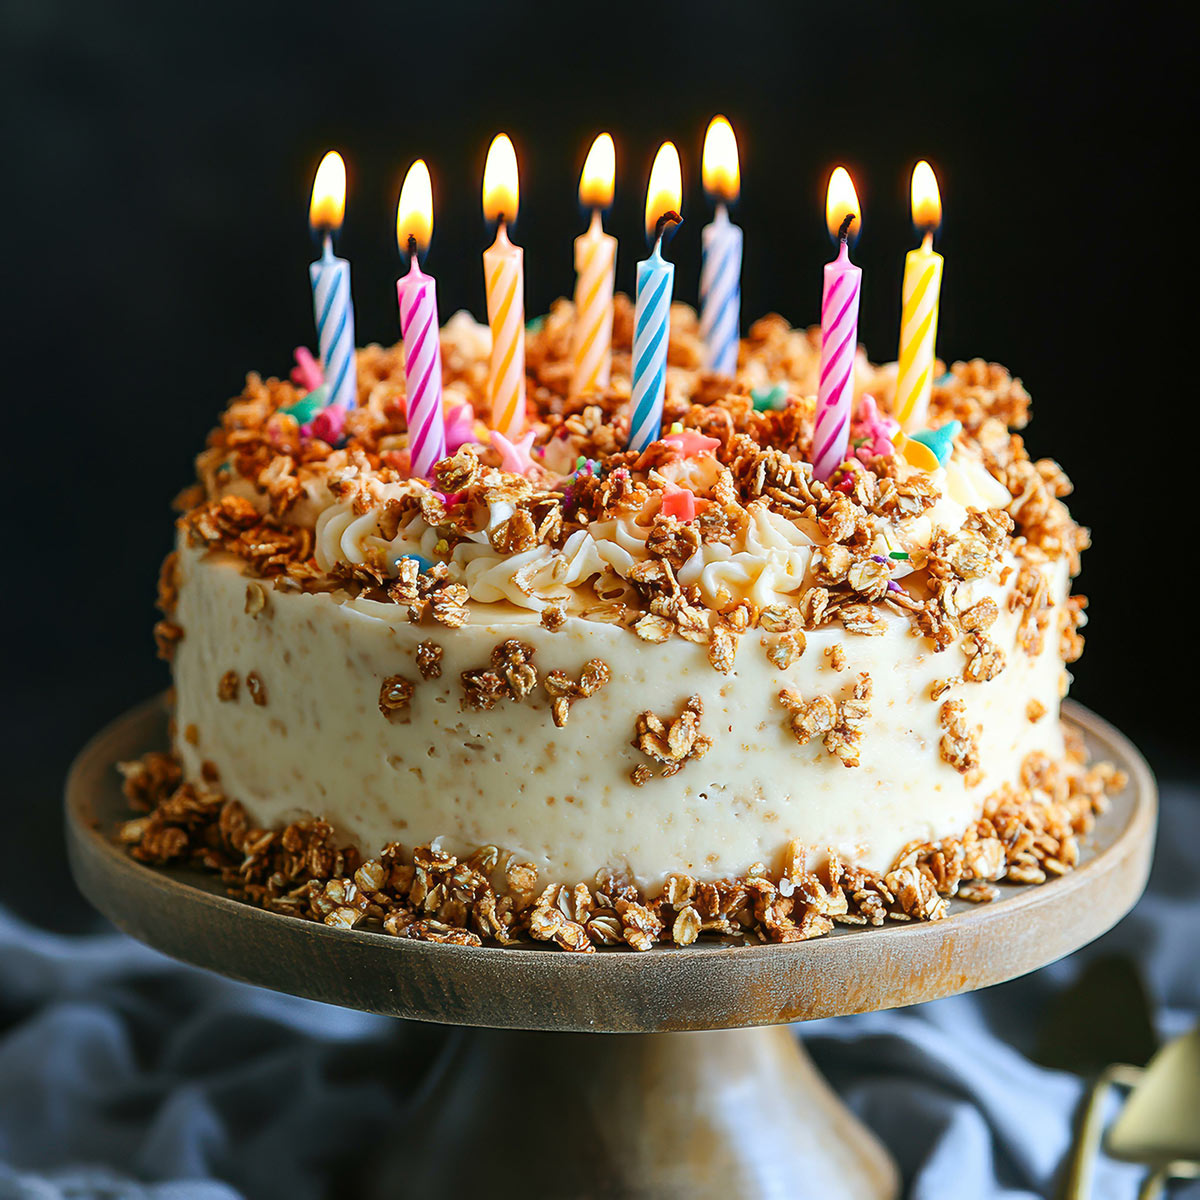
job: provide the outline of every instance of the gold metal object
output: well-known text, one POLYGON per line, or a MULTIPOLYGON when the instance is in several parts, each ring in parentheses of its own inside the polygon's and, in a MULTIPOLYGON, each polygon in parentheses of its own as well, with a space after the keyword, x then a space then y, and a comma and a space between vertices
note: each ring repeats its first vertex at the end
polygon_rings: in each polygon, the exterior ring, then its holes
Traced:
POLYGON ((1121 1110, 1103 1139, 1104 1150, 1110 1157, 1151 1167, 1139 1193, 1140 1200, 1150 1200, 1161 1195, 1168 1180, 1200 1178, 1200 1026, 1165 1045, 1144 1068, 1115 1063, 1101 1075, 1091 1090, 1071 1164, 1067 1188, 1067 1200, 1086 1200, 1090 1193, 1092 1169, 1102 1138, 1102 1109, 1110 1090, 1116 1086, 1132 1089, 1121 1110))

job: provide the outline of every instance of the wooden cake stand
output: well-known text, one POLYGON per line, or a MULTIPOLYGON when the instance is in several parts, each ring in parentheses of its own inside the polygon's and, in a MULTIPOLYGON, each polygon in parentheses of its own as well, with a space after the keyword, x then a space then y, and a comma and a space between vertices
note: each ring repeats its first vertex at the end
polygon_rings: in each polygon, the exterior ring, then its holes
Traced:
POLYGON ((74 876, 86 896, 121 929, 172 956, 244 981, 315 1000, 407 1019, 472 1027, 457 1038, 389 1165, 377 1170, 366 1194, 447 1194, 465 1186, 499 1197, 818 1197, 870 1200, 896 1197, 899 1176, 888 1154, 822 1080, 784 1023, 907 1005, 995 984, 1041 967, 1096 938, 1128 912, 1144 888, 1150 863, 1156 812, 1156 785, 1143 759, 1123 735, 1083 708, 1068 704, 1065 718, 1083 731, 1093 755, 1121 766, 1130 781, 1086 840, 1079 868, 1039 887, 1002 887, 1002 897, 984 906, 953 902, 948 920, 836 931, 821 939, 786 945, 708 945, 574 955, 538 946, 473 948, 411 941, 363 930, 349 931, 263 911, 224 895, 219 881, 195 870, 150 868, 133 861, 114 839, 114 830, 129 814, 113 764, 166 744, 166 713, 157 699, 132 710, 98 735, 73 764, 66 791, 66 828, 74 876))

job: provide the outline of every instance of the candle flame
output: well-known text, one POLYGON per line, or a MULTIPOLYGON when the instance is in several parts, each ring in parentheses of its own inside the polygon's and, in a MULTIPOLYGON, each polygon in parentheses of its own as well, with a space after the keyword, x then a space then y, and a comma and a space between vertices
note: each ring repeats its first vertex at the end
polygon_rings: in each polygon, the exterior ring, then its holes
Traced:
POLYGON ((826 206, 826 221, 831 237, 838 239, 841 225, 848 216, 853 216, 847 235, 852 239, 858 236, 861 225, 861 217, 857 195, 850 176, 844 167, 838 165, 833 172, 828 183, 826 206))
POLYGON ((662 144, 655 157, 650 175, 647 193, 645 216, 647 237, 654 242, 658 221, 667 213, 678 212, 681 207, 682 195, 681 167, 678 152, 673 143, 668 141, 662 144))
POLYGON ((506 134, 501 133, 494 138, 489 149, 485 165, 483 181, 483 203, 485 218, 489 221, 496 221, 502 218, 507 222, 512 223, 517 216, 519 193, 517 161, 513 144, 506 134))
POLYGON ((738 148, 733 129, 725 116, 717 115, 709 124, 704 143, 702 161, 702 174, 704 189, 724 202, 732 203, 737 200, 740 189, 740 178, 738 148))
POLYGON ((584 163, 579 186, 579 200, 583 206, 594 209, 610 207, 613 199, 615 179, 615 150, 612 137, 605 131, 595 138, 584 163))
POLYGON ((344 217, 346 185, 346 171, 343 159, 337 151, 331 150, 322 159, 315 176, 310 205, 310 225, 316 230, 325 232, 340 229, 344 217))
POLYGON ((402 253, 409 253, 409 238, 415 239, 417 251, 426 250, 431 239, 433 219, 431 178, 426 163, 419 158, 410 167, 405 177, 400 194, 397 211, 396 226, 397 242, 402 253))
POLYGON ((924 233, 933 233, 941 223, 941 205, 939 188, 936 177, 929 163, 923 160, 917 163, 912 173, 911 192, 912 220, 915 226, 924 233))

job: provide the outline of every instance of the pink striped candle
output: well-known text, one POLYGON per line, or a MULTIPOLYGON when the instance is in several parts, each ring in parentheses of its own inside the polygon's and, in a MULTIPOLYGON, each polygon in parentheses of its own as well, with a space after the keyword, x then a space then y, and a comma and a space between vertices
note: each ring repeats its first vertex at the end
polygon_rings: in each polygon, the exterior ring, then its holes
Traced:
POLYGON ((857 348, 857 325, 861 286, 861 270, 849 261, 848 240, 851 226, 858 221, 857 200, 849 174, 839 166, 831 177, 827 202, 827 217, 831 233, 835 231, 840 243, 838 256, 824 268, 820 372, 812 454, 813 475, 824 482, 846 459, 854 391, 854 366, 857 348))
POLYGON ((397 212, 397 239, 402 252, 407 251, 412 260, 407 275, 396 282, 401 329, 405 348, 406 400, 411 475, 429 479, 435 464, 446 456, 446 441, 442 402, 442 374, 435 280, 420 269, 418 252, 428 245, 432 230, 432 196, 428 169, 421 159, 411 166, 403 185, 397 212))

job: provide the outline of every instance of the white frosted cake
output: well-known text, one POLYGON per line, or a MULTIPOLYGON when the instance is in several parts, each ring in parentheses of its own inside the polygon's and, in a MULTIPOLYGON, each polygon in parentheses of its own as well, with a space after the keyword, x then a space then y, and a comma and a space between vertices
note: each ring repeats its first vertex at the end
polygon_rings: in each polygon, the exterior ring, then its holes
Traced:
POLYGON ((1073 762, 1058 718, 1083 612, 1068 590, 1087 539, 1060 501, 1070 486, 1054 462, 1031 462, 1014 430, 1027 420, 1028 395, 1001 367, 960 362, 933 388, 928 434, 917 447, 889 438, 894 369, 858 362, 851 458, 823 484, 809 468, 817 356, 815 336, 766 317, 743 340, 736 381, 703 373, 692 311, 674 309, 663 436, 643 453, 626 452, 630 308, 618 303, 613 383, 603 394, 569 400, 571 305, 561 302, 528 337, 530 445, 498 449, 481 422, 489 332, 461 314, 441 334, 452 451, 428 481, 409 478, 402 347, 359 351, 359 402, 336 449, 303 429, 303 392, 286 381, 250 378, 201 455, 162 581, 160 639, 174 672, 174 751, 127 767, 129 793, 154 810, 125 829, 136 854, 156 862, 191 857, 223 871, 233 887, 261 903, 344 925, 376 920, 392 932, 457 942, 532 936, 569 948, 693 940, 701 932, 790 941, 848 923, 942 916, 947 895, 988 899, 995 879, 1033 881, 1069 868, 1106 778, 1073 762))

